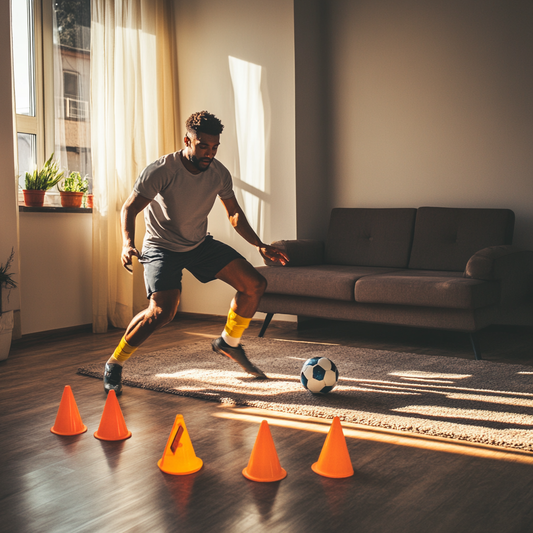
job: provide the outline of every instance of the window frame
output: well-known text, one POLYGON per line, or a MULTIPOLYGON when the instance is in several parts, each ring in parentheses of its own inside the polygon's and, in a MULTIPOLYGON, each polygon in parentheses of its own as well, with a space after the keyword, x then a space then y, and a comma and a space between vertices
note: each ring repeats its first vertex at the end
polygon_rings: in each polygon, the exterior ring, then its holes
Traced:
POLYGON ((54 131, 53 110, 53 71, 50 67, 52 66, 52 45, 51 41, 52 35, 52 0, 33 0, 33 27, 34 99, 34 116, 15 114, 17 133, 35 135, 36 141, 36 162, 38 167, 42 165, 46 159, 44 154, 53 149, 53 135, 54 131), (46 135, 47 130, 50 134, 46 135))
MULTIPOLYGON (((37 169, 41 167, 55 149, 54 62, 53 27, 53 0, 33 0, 34 59, 34 81, 35 99, 34 106, 35 116, 20 115, 15 113, 16 134, 24 134, 35 135, 37 169)), ((19 188, 19 210, 25 211, 82 212, 91 212, 92 209, 54 207, 46 206, 42 208, 30 208, 25 206, 22 194, 19 188)), ((17 180, 17 187, 20 182, 20 176, 17 180)), ((14 2, 18 0, 10 0, 14 2)))

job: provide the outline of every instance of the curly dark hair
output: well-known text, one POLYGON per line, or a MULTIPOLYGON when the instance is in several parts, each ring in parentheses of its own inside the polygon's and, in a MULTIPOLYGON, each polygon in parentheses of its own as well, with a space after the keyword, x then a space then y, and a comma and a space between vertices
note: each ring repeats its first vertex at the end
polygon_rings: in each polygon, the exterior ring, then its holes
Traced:
POLYGON ((187 120, 186 125, 187 132, 197 138, 198 133, 205 133, 211 135, 219 135, 222 133, 224 126, 218 118, 212 114, 206 111, 193 113, 187 120))

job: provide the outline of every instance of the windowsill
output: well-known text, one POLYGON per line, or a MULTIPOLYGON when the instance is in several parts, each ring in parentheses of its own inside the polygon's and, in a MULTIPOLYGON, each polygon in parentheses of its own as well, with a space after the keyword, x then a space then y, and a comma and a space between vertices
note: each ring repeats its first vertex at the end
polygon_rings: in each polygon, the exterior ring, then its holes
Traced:
POLYGON ((62 213, 92 213, 93 209, 91 208, 87 208, 63 207, 61 204, 60 193, 57 191, 47 191, 44 200, 44 205, 41 207, 30 207, 25 205, 24 198, 22 190, 19 190, 18 202, 19 206, 19 212, 62 213))
POLYGON ((92 213, 93 209, 92 208, 88 208, 60 207, 52 206, 34 207, 30 207, 22 205, 19 205, 19 212, 26 212, 57 213, 92 213))

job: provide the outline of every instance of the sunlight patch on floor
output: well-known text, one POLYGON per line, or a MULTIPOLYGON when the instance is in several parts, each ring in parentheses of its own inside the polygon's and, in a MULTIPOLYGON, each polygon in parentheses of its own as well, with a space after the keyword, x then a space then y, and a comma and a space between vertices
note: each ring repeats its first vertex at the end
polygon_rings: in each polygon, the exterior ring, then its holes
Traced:
POLYGON ((394 376, 405 378, 439 379, 452 380, 465 379, 473 376, 469 374, 461 374, 439 373, 420 371, 397 371, 395 372, 390 372, 389 375, 394 376))
POLYGON ((304 344, 309 344, 325 346, 340 346, 340 344, 338 343, 329 343, 313 341, 294 340, 286 339, 282 339, 274 338, 270 340, 273 340, 283 342, 295 343, 304 344))
POLYGON ((201 333, 185 331, 184 333, 191 335, 208 338, 214 339, 219 337, 220 335, 205 334, 201 333))
POLYGON ((417 382, 431 383, 448 384, 452 384, 455 382, 451 381, 443 380, 431 379, 415 378, 401 377, 402 380, 417 382))
MULTIPOLYGON (((342 422, 343 431, 346 438, 370 441, 429 450, 439 452, 459 454, 481 458, 528 464, 533 465, 533 453, 526 452, 455 440, 415 434, 365 426, 346 422, 342 422)), ((276 412, 254 408, 238 408, 221 404, 218 411, 212 415, 219 418, 259 424, 265 419, 271 425, 305 431, 312 431, 327 434, 331 425, 331 420, 322 419, 276 412)))

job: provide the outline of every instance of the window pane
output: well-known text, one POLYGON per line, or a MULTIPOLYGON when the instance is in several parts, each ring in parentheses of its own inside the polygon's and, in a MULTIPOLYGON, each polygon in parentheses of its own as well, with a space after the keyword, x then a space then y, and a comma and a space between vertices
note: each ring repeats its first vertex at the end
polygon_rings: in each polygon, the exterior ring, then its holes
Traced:
POLYGON ((18 155, 19 177, 19 185, 24 189, 25 179, 25 172, 32 172, 36 167, 36 136, 32 134, 18 133, 18 155))
POLYGON ((90 190, 92 190, 91 179, 90 120, 90 0, 55 0, 53 17, 54 27, 54 65, 55 117, 55 158, 60 162, 60 166, 69 172, 76 171, 89 178, 90 190))
POLYGON ((64 71, 64 92, 65 96, 70 97, 75 99, 79 97, 80 93, 80 88, 79 84, 80 78, 79 74, 75 72, 64 71))
POLYGON ((14 70, 16 105, 16 113, 22 115, 35 116, 34 49, 33 0, 12 0, 12 25, 14 70))

